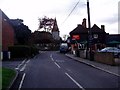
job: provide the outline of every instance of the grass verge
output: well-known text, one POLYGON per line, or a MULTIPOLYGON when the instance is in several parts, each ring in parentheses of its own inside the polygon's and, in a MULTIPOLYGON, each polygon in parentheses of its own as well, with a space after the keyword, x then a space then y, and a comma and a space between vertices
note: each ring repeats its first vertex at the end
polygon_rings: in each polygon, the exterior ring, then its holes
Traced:
POLYGON ((5 89, 9 88, 10 85, 16 74, 16 72, 14 70, 6 68, 2 67, 4 68, 0 68, 0 74, 2 71, 2 90, 7 90, 5 89))

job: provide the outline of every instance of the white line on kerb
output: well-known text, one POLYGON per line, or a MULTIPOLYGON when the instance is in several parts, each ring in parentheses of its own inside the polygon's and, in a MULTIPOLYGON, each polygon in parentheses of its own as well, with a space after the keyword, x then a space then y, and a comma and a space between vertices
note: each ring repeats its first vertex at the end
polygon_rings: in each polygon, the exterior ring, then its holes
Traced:
POLYGON ((26 67, 26 63, 20 70, 20 71, 24 71, 26 67))
POLYGON ((17 70, 24 64, 26 59, 22 61, 15 69, 17 70))
POLYGON ((21 64, 23 64, 24 63, 26 59, 24 61, 23 60, 21 64))
POLYGON ((76 81, 67 73, 65 73, 77 86, 83 90, 86 90, 76 81))
POLYGON ((54 62, 58 68, 62 68, 55 62, 54 62))
POLYGON ((19 86, 18 90, 20 90, 22 86, 24 79, 26 74, 24 73, 22 77, 22 79, 19 86))
POLYGON ((29 63, 31 61, 29 60, 25 63, 29 63))

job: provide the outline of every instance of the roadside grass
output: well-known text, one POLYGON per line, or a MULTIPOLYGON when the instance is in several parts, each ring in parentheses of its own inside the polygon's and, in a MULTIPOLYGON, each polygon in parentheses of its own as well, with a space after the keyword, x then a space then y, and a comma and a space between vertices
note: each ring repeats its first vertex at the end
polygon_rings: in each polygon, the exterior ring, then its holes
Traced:
POLYGON ((2 90, 4 90, 8 89, 10 85, 16 74, 16 72, 14 70, 2 67, 1 69, 0 67, 0 74, 2 71, 2 90))

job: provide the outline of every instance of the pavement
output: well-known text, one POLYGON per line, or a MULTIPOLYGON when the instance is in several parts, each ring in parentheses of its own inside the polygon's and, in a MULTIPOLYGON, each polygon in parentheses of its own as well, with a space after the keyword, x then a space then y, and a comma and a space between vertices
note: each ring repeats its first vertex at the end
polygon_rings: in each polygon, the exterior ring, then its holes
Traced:
POLYGON ((81 58, 76 56, 72 54, 66 53, 68 54, 64 54, 70 58, 72 58, 72 59, 80 62, 95 68, 109 73, 117 76, 120 76, 120 66, 117 65, 115 66, 108 65, 94 61, 89 61, 91 60, 81 58))

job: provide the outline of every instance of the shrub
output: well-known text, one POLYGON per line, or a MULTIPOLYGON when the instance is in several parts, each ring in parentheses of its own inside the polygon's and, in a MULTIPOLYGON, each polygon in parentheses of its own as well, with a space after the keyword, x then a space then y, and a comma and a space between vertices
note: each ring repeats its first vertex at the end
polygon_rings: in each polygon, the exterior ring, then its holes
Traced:
POLYGON ((20 45, 14 45, 16 46, 12 46, 8 47, 8 49, 11 53, 11 58, 27 58, 33 56, 31 55, 36 55, 38 53, 38 49, 32 46, 20 45))

